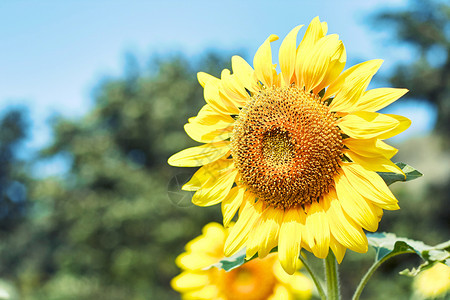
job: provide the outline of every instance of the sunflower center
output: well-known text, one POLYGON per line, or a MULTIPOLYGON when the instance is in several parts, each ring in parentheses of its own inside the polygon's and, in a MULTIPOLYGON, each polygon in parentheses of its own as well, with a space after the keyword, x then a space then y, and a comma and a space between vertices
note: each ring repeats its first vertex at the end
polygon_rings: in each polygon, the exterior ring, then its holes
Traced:
POLYGON ((272 163, 278 165, 281 169, 284 166, 288 166, 290 161, 295 157, 294 145, 290 140, 288 132, 276 129, 276 130, 268 132, 263 138, 262 143, 262 156, 268 163, 272 163))
POLYGON ((276 262, 275 257, 268 257, 264 259, 257 259, 249 262, 229 272, 220 271, 221 292, 226 296, 225 299, 230 300, 248 299, 249 300, 259 300, 268 299, 273 293, 277 280, 274 275, 273 270, 273 264, 276 262))
POLYGON ((231 140, 233 160, 241 175, 241 179, 257 197, 272 206, 282 208, 290 208, 309 203, 316 200, 328 191, 333 183, 333 176, 338 172, 343 147, 341 135, 336 124, 336 118, 320 98, 295 87, 296 86, 268 89, 253 97, 241 111, 235 123, 234 131, 231 140))

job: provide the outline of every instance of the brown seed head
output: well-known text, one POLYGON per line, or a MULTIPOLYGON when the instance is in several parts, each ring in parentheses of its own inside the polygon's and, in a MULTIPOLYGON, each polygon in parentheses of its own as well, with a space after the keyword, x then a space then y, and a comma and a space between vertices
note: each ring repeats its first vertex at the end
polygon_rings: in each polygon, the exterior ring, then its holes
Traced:
POLYGON ((257 197, 273 207, 288 208, 310 203, 329 191, 333 183, 333 176, 338 172, 343 148, 342 139, 336 123, 336 118, 320 98, 295 87, 296 86, 268 89, 253 97, 241 111, 235 123, 234 131, 231 138, 232 154, 235 164, 241 175, 241 179, 257 197))

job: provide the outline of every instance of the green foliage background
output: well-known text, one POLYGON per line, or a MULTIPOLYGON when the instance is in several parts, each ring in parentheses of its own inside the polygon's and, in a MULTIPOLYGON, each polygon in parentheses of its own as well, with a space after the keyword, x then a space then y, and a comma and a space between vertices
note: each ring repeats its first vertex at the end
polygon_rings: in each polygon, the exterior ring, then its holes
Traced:
MULTIPOLYGON (((124 77, 102 80, 94 91, 95 108, 80 120, 56 118, 53 123, 55 137, 53 142, 31 161, 20 160, 18 154, 28 128, 26 110, 19 108, 4 112, 0 120, 0 242, 0 284, 10 291, 13 299, 176 299, 180 296, 170 289, 169 280, 179 272, 173 260, 181 253, 186 242, 199 234, 203 225, 211 221, 221 221, 220 207, 198 208, 191 205, 187 194, 177 193, 176 179, 184 178, 195 170, 169 167, 166 162, 170 155, 186 147, 196 145, 181 129, 189 117, 194 116, 203 104, 203 91, 195 77, 196 71, 204 71, 217 76, 223 68, 228 68, 231 55, 209 53, 192 63, 181 55, 153 59, 150 68, 141 70, 130 55, 124 77), (32 167, 47 160, 62 157, 71 165, 66 174, 50 178, 36 178, 29 175, 32 167)), ((432 161, 437 157, 448 161, 450 55, 449 36, 443 29, 449 26, 449 6, 418 1, 409 11, 380 13, 376 23, 393 22, 397 41, 410 43, 418 52, 417 61, 411 65, 399 66, 389 80, 393 86, 410 88, 410 93, 405 97, 431 102, 439 109, 436 129, 432 136, 417 138, 402 144, 398 160, 407 161, 427 175, 435 172, 432 161), (438 66, 431 65, 426 55, 435 46, 447 52, 446 61, 438 66), (426 153, 417 154, 417 147, 422 147, 426 153)), ((438 180, 424 180, 418 193, 414 183, 393 185, 402 207, 400 211, 386 214, 381 223, 381 230, 391 231, 399 235, 424 241, 429 244, 436 244, 448 239, 450 226, 449 188, 450 174, 438 180)), ((402 269, 418 263, 417 258, 394 259, 380 270, 363 295, 363 299, 403 299, 409 295, 411 279, 397 274, 402 269)), ((358 280, 370 263, 370 256, 348 253, 341 267, 341 280, 343 299, 348 299, 358 280)))
POLYGON ((151 70, 143 72, 135 68, 131 56, 124 78, 105 80, 95 90, 95 109, 81 120, 55 119, 54 124, 55 138, 53 144, 42 151, 38 161, 58 156, 66 157, 70 162, 70 169, 65 176, 31 180, 28 184, 29 210, 25 219, 17 223, 14 231, 5 230, 0 250, 2 261, 0 268, 1 278, 15 283, 23 297, 29 299, 173 299, 178 295, 170 290, 169 281, 178 271, 173 260, 182 250, 186 242, 196 236, 203 225, 210 221, 220 221, 220 214, 217 208, 197 209, 186 199, 179 204, 180 195, 175 194, 169 198, 167 185, 173 177, 194 170, 181 170, 167 165, 167 159, 171 154, 194 144, 182 130, 187 118, 194 115, 201 105, 203 90, 196 80, 195 71, 201 69, 216 75, 226 63, 213 53, 201 58, 202 64, 194 66, 179 56, 153 61, 151 70))

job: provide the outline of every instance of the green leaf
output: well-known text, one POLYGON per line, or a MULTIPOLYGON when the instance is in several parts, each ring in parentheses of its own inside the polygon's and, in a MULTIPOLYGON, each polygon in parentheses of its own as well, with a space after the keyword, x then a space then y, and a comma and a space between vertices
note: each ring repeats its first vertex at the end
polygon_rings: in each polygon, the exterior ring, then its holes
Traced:
POLYGON ((235 254, 229 257, 225 257, 221 259, 218 263, 212 265, 207 269, 214 267, 225 270, 225 271, 229 271, 236 268, 240 266, 246 262, 245 258, 246 256, 246 249, 244 248, 235 254))
POLYGON ((400 272, 400 274, 410 276, 415 276, 421 271, 429 268, 437 262, 441 262, 448 265, 450 262, 450 241, 434 246, 427 245, 420 241, 397 237, 395 234, 389 233, 367 233, 369 244, 376 249, 376 263, 378 262, 400 254, 409 253, 414 253, 423 259, 424 263, 417 268, 410 270, 407 269, 400 272))
POLYGON ((423 174, 411 166, 402 162, 397 162, 396 165, 405 173, 406 177, 402 174, 386 172, 377 172, 382 178, 386 183, 388 185, 398 181, 408 181, 416 179, 422 176, 423 176, 423 174))
MULTIPOLYGON (((240 251, 233 255, 229 257, 225 257, 221 259, 218 263, 214 264, 207 268, 208 269, 214 267, 228 271, 232 270, 242 265, 247 262, 252 260, 256 258, 258 258, 258 254, 256 254, 252 257, 250 259, 246 259, 246 249, 244 248, 240 250, 240 251)), ((278 247, 274 247, 270 252, 271 253, 276 252, 278 251, 278 247)))

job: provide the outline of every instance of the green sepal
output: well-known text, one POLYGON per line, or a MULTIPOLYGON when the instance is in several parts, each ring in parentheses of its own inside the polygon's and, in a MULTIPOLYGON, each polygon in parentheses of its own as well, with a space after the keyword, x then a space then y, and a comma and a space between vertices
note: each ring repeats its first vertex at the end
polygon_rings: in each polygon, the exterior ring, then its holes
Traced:
POLYGON ((413 167, 409 165, 402 162, 396 162, 398 163, 394 163, 405 173, 405 177, 403 174, 387 172, 377 172, 382 178, 386 183, 388 185, 390 185, 395 182, 400 181, 410 181, 418 178, 422 176, 423 176, 423 174, 413 167))
MULTIPOLYGON (((252 260, 256 258, 258 258, 258 254, 256 254, 252 257, 250 259, 246 259, 246 250, 247 249, 243 248, 235 254, 229 257, 225 257, 220 260, 219 262, 208 267, 205 269, 209 269, 213 267, 227 271, 227 272, 239 267, 245 263, 252 260)), ((271 253, 276 252, 278 251, 278 247, 274 247, 270 252, 271 253)))
POLYGON ((219 262, 208 267, 205 269, 209 269, 213 267, 220 269, 222 269, 228 272, 240 266, 246 262, 245 258, 246 256, 246 250, 247 249, 243 248, 235 254, 229 257, 225 257, 220 260, 219 262))

